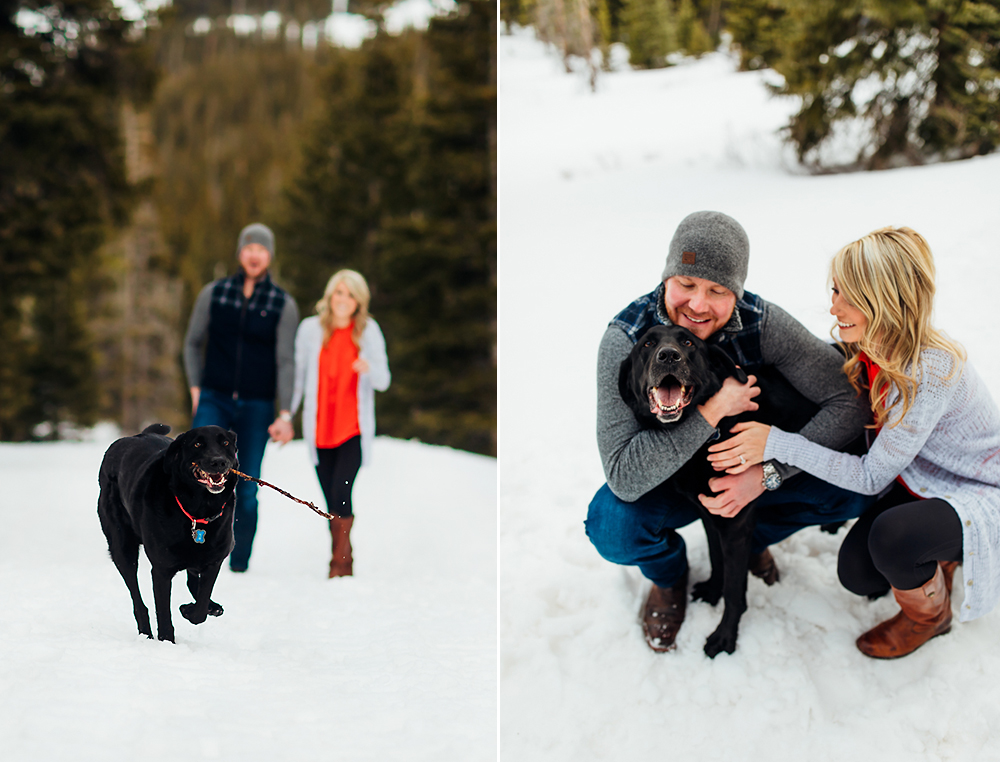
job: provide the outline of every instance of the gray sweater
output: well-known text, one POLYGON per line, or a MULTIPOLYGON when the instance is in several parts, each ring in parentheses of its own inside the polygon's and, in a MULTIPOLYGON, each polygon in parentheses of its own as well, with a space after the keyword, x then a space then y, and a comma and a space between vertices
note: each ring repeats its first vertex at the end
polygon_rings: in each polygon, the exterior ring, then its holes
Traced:
MULTIPOLYGON (((962 522, 964 597, 960 610, 960 621, 970 620, 992 611, 1000 597, 1000 414, 986 386, 970 364, 966 363, 963 372, 949 378, 955 359, 941 350, 923 350, 920 357, 922 372, 911 409, 897 426, 899 415, 893 411, 865 457, 852 456, 820 447, 799 436, 772 427, 765 449, 765 457, 793 464, 826 481, 857 492, 876 495, 899 475, 909 490, 922 497, 944 499, 954 508, 962 522)), ((897 395, 894 386, 890 391, 890 405, 897 395)))
MULTIPOLYGON (((630 352, 634 344, 621 328, 613 324, 607 328, 600 344, 597 367, 598 387, 597 438, 608 487, 620 499, 631 503, 667 479, 694 455, 717 431, 695 410, 689 411, 678 424, 667 429, 642 429, 619 394, 618 377, 620 364, 630 352)), ((870 415, 867 401, 854 391, 841 370, 843 358, 833 346, 815 336, 781 308, 762 300, 764 308, 761 335, 761 347, 764 363, 775 367, 800 393, 820 406, 822 410, 800 431, 807 439, 832 448, 843 447, 863 432, 870 415)), ((800 469, 778 464, 779 471, 785 479, 797 473, 800 469)))

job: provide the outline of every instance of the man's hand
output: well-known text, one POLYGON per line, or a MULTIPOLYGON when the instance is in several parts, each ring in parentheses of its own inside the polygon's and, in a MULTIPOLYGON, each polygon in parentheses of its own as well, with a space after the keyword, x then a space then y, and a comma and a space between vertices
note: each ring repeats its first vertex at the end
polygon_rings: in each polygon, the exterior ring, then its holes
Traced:
POLYGON ((698 410, 708 423, 714 427, 724 418, 738 415, 743 412, 756 411, 759 406, 752 399, 760 394, 760 388, 755 385, 757 378, 750 374, 746 383, 742 384, 732 377, 726 378, 721 389, 707 401, 703 404, 698 406, 698 410))
POLYGON ((196 414, 200 398, 200 387, 195 386, 190 388, 190 392, 192 403, 192 417, 196 414))
POLYGON ((763 474, 761 465, 756 465, 737 475, 727 475, 713 478, 709 480, 709 488, 717 494, 713 497, 699 494, 699 499, 702 504, 710 513, 726 518, 731 518, 737 515, 745 506, 765 492, 762 480, 763 474))
POLYGON ((294 429, 291 422, 286 421, 279 417, 267 428, 272 441, 283 445, 292 440, 294 436, 294 429))

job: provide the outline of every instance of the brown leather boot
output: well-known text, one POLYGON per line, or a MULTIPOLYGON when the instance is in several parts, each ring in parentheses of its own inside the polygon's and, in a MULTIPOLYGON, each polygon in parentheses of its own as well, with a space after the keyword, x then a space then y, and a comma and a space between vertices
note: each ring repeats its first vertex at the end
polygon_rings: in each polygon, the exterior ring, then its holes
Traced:
POLYGON ((683 622, 686 610, 688 576, 686 571, 681 580, 669 588, 663 588, 653 584, 644 606, 643 615, 643 631, 647 643, 652 650, 659 652, 674 650, 676 636, 683 622))
POLYGON ((758 554, 750 556, 749 563, 749 571, 755 576, 763 580, 769 587, 780 580, 780 574, 773 557, 768 548, 765 548, 765 550, 758 554))
POLYGON ((943 573, 946 588, 950 596, 952 588, 952 583, 955 570, 960 563, 956 561, 949 561, 947 562, 939 562, 943 573))
POLYGON ((910 590, 891 588, 902 610, 895 617, 878 625, 858 638, 857 645, 862 652, 871 657, 887 659, 904 656, 912 652, 933 637, 950 631, 951 613, 950 593, 946 584, 944 571, 939 563, 933 578, 921 587, 910 590))
POLYGON ((332 537, 332 556, 329 569, 329 578, 341 576, 352 576, 352 549, 350 541, 350 533, 354 520, 354 516, 348 517, 336 517, 330 520, 330 529, 332 537))

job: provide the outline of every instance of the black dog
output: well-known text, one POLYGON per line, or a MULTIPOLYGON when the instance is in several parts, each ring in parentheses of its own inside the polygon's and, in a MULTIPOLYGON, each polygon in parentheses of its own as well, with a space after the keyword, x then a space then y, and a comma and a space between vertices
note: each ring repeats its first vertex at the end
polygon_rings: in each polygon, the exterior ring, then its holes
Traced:
MULTIPOLYGON (((688 411, 705 402, 720 390, 726 378, 733 377, 744 384, 748 375, 719 347, 707 344, 686 329, 676 326, 657 326, 648 330, 638 341, 619 369, 619 392, 643 427, 667 427, 680 421, 688 411)), ((721 651, 734 653, 740 619, 746 608, 747 575, 752 534, 756 525, 756 513, 752 502, 731 519, 716 516, 703 507, 698 499, 698 494, 710 494, 708 479, 719 475, 707 460, 708 448, 714 442, 708 442, 670 478, 674 487, 699 510, 708 540, 712 571, 709 579, 694 586, 692 597, 715 605, 722 596, 726 606, 721 623, 706 641, 705 653, 712 658, 721 651)), ((797 431, 813 417, 818 407, 803 396, 774 368, 763 367, 752 371, 762 392, 755 399, 759 410, 720 421, 718 428, 724 435, 739 421, 752 420, 775 425, 787 431, 797 431)))
POLYGON ((111 556, 131 594, 135 619, 140 633, 152 637, 149 614, 141 598, 137 580, 138 548, 141 543, 151 564, 158 639, 175 641, 170 609, 171 580, 180 570, 187 570, 187 584, 195 602, 180 606, 180 613, 193 624, 203 623, 208 615, 220 616, 224 609, 209 599, 223 562, 234 546, 233 532, 236 476, 230 470, 238 467, 235 433, 216 426, 196 427, 172 440, 165 436, 171 428, 155 423, 136 436, 119 439, 108 448, 99 471, 100 491, 98 513, 111 556))

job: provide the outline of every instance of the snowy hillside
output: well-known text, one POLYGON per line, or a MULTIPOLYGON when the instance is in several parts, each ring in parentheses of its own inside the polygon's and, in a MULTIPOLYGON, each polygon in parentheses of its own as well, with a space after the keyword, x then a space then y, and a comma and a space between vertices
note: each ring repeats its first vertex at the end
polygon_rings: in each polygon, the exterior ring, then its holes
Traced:
MULTIPOLYGON (((174 580, 172 604, 177 645, 138 637, 126 587, 109 558, 96 513, 98 467, 108 442, 0 446, 0 655, 0 758, 5 762, 40 762, 49 760, 175 762, 182 759, 237 760, 241 762, 332 760, 491 760, 496 754, 496 460, 448 449, 378 437, 371 465, 360 472, 355 488, 355 577, 326 580, 330 541, 326 522, 307 508, 262 487, 259 526, 249 573, 240 576, 223 569, 212 597, 225 607, 225 615, 195 627, 178 615, 177 606, 189 599, 181 574, 174 580)), ((302 440, 266 451, 263 478, 321 506, 322 496, 302 440)), ((148 561, 140 554, 140 582, 148 608, 153 609, 148 561)))
MULTIPOLYGON (((903 660, 881 663, 856 651, 854 638, 895 611, 891 598, 871 603, 843 591, 836 579, 836 553, 842 538, 807 529, 772 549, 783 576, 773 589, 752 577, 737 652, 710 660, 700 650, 722 613, 703 603, 691 604, 674 653, 658 655, 644 644, 637 615, 649 586, 636 571, 600 559, 582 531, 588 503, 604 480, 594 437, 596 349, 607 322, 621 308, 656 285, 673 231, 684 215, 702 209, 722 210, 742 222, 752 243, 748 289, 784 307, 819 336, 829 337, 827 266, 838 247, 884 225, 910 225, 925 235, 936 253, 939 274, 938 323, 966 346, 971 359, 1000 401, 1000 364, 993 313, 1000 276, 1000 253, 994 223, 1000 203, 1000 156, 878 173, 810 177, 798 170, 777 134, 795 104, 767 96, 760 73, 737 73, 734 61, 720 53, 669 70, 603 74, 593 95, 584 75, 566 75, 559 58, 525 34, 501 37, 499 45, 500 265, 499 745, 502 762, 665 759, 670 760, 1000 760, 1000 611, 962 625, 903 660)), ((707 550, 700 525, 684 528, 694 581, 708 577, 707 550)))

